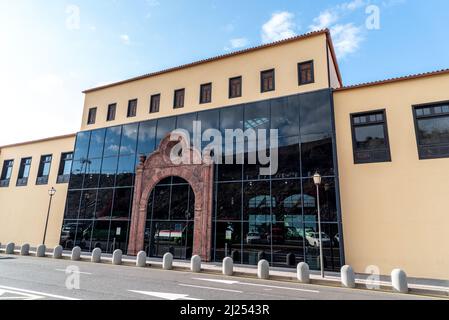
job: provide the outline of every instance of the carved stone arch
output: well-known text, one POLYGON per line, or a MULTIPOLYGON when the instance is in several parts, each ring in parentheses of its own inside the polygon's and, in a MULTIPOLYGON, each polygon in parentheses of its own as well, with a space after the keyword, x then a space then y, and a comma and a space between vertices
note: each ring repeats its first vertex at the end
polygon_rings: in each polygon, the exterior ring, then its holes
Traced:
POLYGON ((195 199, 194 226, 193 255, 200 255, 203 261, 211 261, 212 223, 212 215, 213 179, 214 167, 210 158, 202 159, 199 151, 191 147, 185 141, 181 136, 178 141, 171 141, 170 135, 162 140, 158 149, 147 158, 142 156, 140 163, 136 169, 136 175, 128 250, 128 255, 136 255, 139 251, 143 250, 146 224, 148 203, 151 193, 157 184, 164 179, 173 176, 182 178, 188 182, 194 191, 195 199), (178 143, 182 143, 182 160, 178 165, 172 162, 170 156, 173 149, 178 143))

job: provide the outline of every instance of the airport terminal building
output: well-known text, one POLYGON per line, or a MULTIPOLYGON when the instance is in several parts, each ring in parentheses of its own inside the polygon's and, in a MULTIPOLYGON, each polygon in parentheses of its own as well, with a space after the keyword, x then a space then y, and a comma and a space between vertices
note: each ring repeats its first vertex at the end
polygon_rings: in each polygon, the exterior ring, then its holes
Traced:
POLYGON ((393 268, 401 267, 414 277, 449 279, 449 242, 447 238, 449 219, 446 197, 449 186, 449 70, 344 87, 329 31, 323 30, 111 84, 85 91, 85 103, 80 130, 77 134, 0 147, 0 241, 37 245, 43 242, 51 188, 55 188, 45 238, 47 246, 62 245, 66 250, 78 246, 88 252, 99 246, 104 253, 120 249, 132 256, 142 250, 152 257, 160 257, 171 251, 177 259, 188 259, 196 253, 205 261, 220 261, 228 255, 241 264, 256 264, 262 257, 277 267, 293 267, 304 260, 314 269, 319 269, 319 248, 318 217, 320 213, 325 270, 338 271, 343 264, 350 264, 361 274, 376 265, 383 274, 389 274, 393 268), (225 139, 219 143, 226 152, 217 157, 217 149, 207 151, 209 138, 187 147, 195 155, 210 155, 216 161, 207 161, 203 156, 190 163, 173 163, 170 157, 176 145, 169 134, 180 128, 193 137, 199 131, 204 139, 212 129, 225 137, 227 132, 256 132, 242 141, 236 139, 224 146, 225 139), (276 169, 268 174, 262 170, 268 163, 252 162, 252 143, 275 131, 277 140, 258 146, 271 164, 276 161, 276 169), (312 176, 317 172, 323 177, 318 193, 312 176))

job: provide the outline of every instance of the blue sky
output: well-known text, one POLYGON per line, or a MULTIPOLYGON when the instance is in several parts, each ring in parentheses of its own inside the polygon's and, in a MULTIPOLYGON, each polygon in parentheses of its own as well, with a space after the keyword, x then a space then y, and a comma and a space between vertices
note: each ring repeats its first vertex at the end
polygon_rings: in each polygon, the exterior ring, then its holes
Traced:
POLYGON ((45 0, 0 0, 0 69, 1 107, 0 145, 74 132, 79 129, 83 102, 82 90, 99 85, 209 57, 325 27, 331 28, 338 52, 339 62, 345 85, 440 69, 449 67, 449 42, 447 36, 449 5, 448 0, 350 0, 334 1, 202 0, 45 0), (380 14, 380 28, 367 28, 366 21, 370 16, 365 10, 373 4, 380 14))

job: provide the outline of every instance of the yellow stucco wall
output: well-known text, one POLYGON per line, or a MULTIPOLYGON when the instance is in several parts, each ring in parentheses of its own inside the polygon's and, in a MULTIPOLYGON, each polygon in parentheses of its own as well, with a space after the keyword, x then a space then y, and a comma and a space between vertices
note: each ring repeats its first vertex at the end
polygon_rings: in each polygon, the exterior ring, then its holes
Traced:
POLYGON ((54 187, 57 192, 53 198, 46 240, 46 245, 52 247, 59 244, 59 240, 64 212, 68 184, 56 184, 60 161, 61 153, 73 151, 75 135, 49 139, 44 141, 34 142, 13 146, 0 148, 0 164, 2 168, 4 160, 14 160, 14 166, 9 188, 0 188, 0 241, 3 245, 11 241, 19 245, 26 243, 35 246, 42 243, 49 200, 48 190, 54 187), (53 155, 48 185, 36 186, 40 156, 51 154, 53 155), (32 157, 32 163, 28 185, 23 187, 16 187, 21 158, 32 157))
POLYGON ((268 99, 276 97, 321 89, 329 87, 329 82, 327 66, 327 43, 325 34, 319 34, 311 37, 281 44, 225 58, 183 69, 99 90, 86 93, 81 130, 87 130, 109 126, 188 113, 221 107, 268 99), (315 76, 315 83, 299 86, 297 64, 308 60, 314 60, 315 76), (260 84, 260 71, 275 68, 276 91, 261 93, 260 84), (243 79, 242 98, 229 99, 228 94, 229 79, 241 75, 243 79), (199 104, 200 84, 213 83, 212 96, 212 103, 204 104, 199 104), (185 108, 173 110, 174 90, 186 88, 185 108), (160 113, 149 114, 150 96, 161 93, 160 113), (126 118, 128 100, 138 99, 137 117, 126 118), (107 108, 110 103, 117 103, 116 121, 106 122, 107 108), (88 110, 93 107, 97 107, 96 123, 92 125, 87 125, 88 110))
POLYGON ((354 267, 357 272, 364 272, 368 265, 378 265, 382 274, 390 274, 393 268, 402 267, 410 276, 430 278, 449 279, 449 159, 419 160, 412 110, 412 105, 444 101, 449 100, 449 75, 447 74, 374 86, 335 92, 334 96, 338 155, 346 262, 354 267), (362 112, 385 108, 387 116, 392 162, 386 163, 354 165, 350 119, 350 113, 362 112))

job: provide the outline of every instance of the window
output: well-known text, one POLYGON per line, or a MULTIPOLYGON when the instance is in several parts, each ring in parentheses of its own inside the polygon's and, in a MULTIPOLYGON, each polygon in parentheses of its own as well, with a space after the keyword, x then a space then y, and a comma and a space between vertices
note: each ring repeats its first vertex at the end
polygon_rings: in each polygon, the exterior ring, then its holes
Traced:
POLYGON ((58 184, 63 183, 68 183, 69 181, 71 169, 73 161, 73 152, 68 152, 70 153, 62 153, 58 173, 57 182, 58 184))
POLYGON ((262 94, 264 92, 274 91, 275 89, 275 70, 273 69, 271 70, 269 70, 261 72, 261 90, 262 94))
POLYGON ((36 184, 39 185, 46 185, 48 182, 48 177, 49 179, 51 165, 52 159, 52 155, 43 155, 45 156, 41 156, 36 184))
POLYGON ((299 63, 298 66, 299 81, 299 85, 303 85, 307 84, 314 83, 314 68, 313 61, 309 61, 307 62, 299 63))
POLYGON ((111 104, 108 106, 107 121, 111 121, 115 120, 116 114, 116 110, 117 104, 113 103, 115 104, 111 104))
POLYGON ((136 99, 132 100, 130 100, 128 104, 128 108, 127 115, 128 119, 130 117, 135 117, 137 113, 137 104, 138 100, 136 99))
POLYGON ((183 108, 184 106, 185 93, 185 89, 179 89, 181 90, 176 90, 174 96, 174 108, 183 108))
POLYGON ((151 96, 150 109, 150 113, 158 113, 160 109, 160 100, 161 96, 162 95, 159 94, 151 96))
POLYGON ((96 120, 96 118, 97 108, 93 108, 89 109, 88 117, 88 121, 87 123, 88 125, 95 124, 96 120))
POLYGON ((0 178, 0 187, 8 187, 12 174, 14 160, 6 160, 4 162, 0 178))
POLYGON ((351 115, 353 140, 354 158, 354 162, 357 164, 381 162, 387 162, 391 161, 391 157, 389 144, 385 110, 368 113, 356 114, 351 115))
POLYGON ((210 82, 209 84, 205 84, 201 85, 200 90, 200 104, 210 103, 212 98, 212 85, 210 82))
POLYGON ((414 112, 418 150, 420 159, 444 158, 449 157, 449 102, 447 103, 422 106, 418 106, 414 107, 414 112))
POLYGON ((31 167, 31 164, 32 158, 25 158, 23 159, 22 159, 20 164, 19 173, 17 181, 17 186, 25 186, 27 185, 31 167))
POLYGON ((241 76, 239 77, 231 78, 229 81, 229 98, 237 98, 242 96, 242 78, 241 76))

